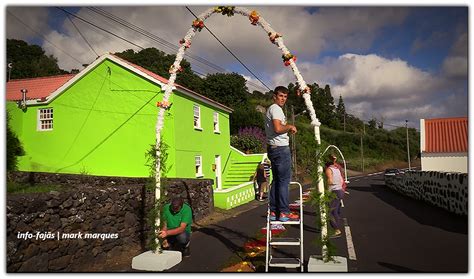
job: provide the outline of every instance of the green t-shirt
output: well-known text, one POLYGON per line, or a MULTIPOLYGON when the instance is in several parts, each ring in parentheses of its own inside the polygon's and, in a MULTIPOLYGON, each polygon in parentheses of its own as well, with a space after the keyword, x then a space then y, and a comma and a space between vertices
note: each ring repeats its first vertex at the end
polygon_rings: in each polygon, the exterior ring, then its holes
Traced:
POLYGON ((169 229, 174 229, 178 227, 183 223, 187 223, 186 230, 187 232, 191 233, 192 216, 192 212, 190 207, 188 204, 184 203, 180 211, 175 214, 172 214, 170 208, 171 204, 166 204, 164 207, 163 213, 163 217, 166 222, 168 230, 169 229))

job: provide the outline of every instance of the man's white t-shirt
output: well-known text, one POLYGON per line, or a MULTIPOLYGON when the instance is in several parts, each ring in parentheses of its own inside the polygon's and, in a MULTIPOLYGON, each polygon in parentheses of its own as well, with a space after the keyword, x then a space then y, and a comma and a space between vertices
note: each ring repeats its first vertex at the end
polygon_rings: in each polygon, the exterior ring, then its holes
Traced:
POLYGON ((289 138, 287 133, 279 134, 275 132, 272 120, 277 119, 281 121, 282 125, 286 125, 286 118, 282 109, 278 104, 272 104, 267 110, 265 120, 265 129, 267 141, 267 144, 271 145, 280 146, 289 146, 289 138))

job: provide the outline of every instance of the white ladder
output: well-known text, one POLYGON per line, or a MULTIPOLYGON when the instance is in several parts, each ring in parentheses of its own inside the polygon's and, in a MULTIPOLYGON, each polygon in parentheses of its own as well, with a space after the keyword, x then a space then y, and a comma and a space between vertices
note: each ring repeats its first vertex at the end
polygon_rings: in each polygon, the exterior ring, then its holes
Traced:
POLYGON ((299 215, 300 217, 298 221, 288 221, 284 222, 280 221, 270 221, 270 208, 268 204, 267 217, 266 242, 266 259, 265 272, 268 272, 269 267, 275 267, 296 268, 300 267, 303 273, 303 210, 302 189, 302 185, 297 182, 290 182, 290 185, 294 184, 299 186, 299 215), (300 230, 300 234, 299 238, 294 238, 288 237, 282 238, 274 237, 272 236, 271 227, 274 224, 286 224, 290 225, 295 224, 299 224, 300 230), (272 256, 272 250, 273 246, 300 246, 300 257, 290 258, 277 258, 272 256))

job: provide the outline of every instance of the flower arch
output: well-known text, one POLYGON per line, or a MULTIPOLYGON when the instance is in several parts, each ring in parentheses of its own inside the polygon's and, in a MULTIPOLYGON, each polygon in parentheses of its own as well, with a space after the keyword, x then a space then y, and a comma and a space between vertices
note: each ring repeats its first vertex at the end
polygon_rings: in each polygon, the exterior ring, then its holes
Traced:
MULTIPOLYGON (((173 87, 178 73, 182 71, 180 64, 184 56, 186 49, 190 48, 193 37, 204 28, 204 24, 205 20, 214 14, 219 14, 230 16, 237 14, 248 17, 252 25, 259 26, 265 31, 268 36, 271 43, 276 45, 282 52, 282 57, 285 66, 290 66, 297 80, 298 85, 311 119, 311 123, 314 128, 315 139, 319 145, 320 141, 319 127, 321 123, 318 120, 310 98, 310 90, 299 71, 296 65, 296 57, 288 49, 285 45, 281 34, 276 32, 266 20, 255 10, 251 11, 245 8, 232 6, 219 6, 209 9, 202 13, 192 23, 191 27, 186 34, 184 38, 180 40, 180 46, 174 62, 169 68, 170 77, 165 87, 165 93, 162 101, 156 104, 160 109, 157 117, 156 132, 156 170, 155 174, 156 184, 156 188, 155 192, 156 200, 160 199, 160 141, 162 127, 164 126, 164 116, 165 110, 169 109, 171 104, 168 101, 172 93, 173 87)), ((160 218, 158 217, 155 221, 156 228, 159 229, 160 225, 160 218)), ((161 249, 158 243, 158 249, 161 249)))

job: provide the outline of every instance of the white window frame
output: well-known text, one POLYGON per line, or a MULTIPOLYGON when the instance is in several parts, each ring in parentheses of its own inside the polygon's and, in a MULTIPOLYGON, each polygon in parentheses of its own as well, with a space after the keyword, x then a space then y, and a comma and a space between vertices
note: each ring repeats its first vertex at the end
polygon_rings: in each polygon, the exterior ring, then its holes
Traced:
POLYGON ((196 104, 194 104, 193 107, 193 122, 194 128, 198 130, 202 130, 201 123, 201 113, 200 106, 196 104), (197 112, 196 110, 197 107, 197 112))
POLYGON ((194 157, 195 159, 195 172, 196 177, 201 177, 205 176, 203 174, 202 168, 203 170, 202 163, 202 156, 200 155, 198 155, 194 157))
POLYGON ((52 106, 47 108, 41 108, 37 110, 37 131, 52 131, 53 129, 53 110, 52 106))
POLYGON ((220 133, 219 120, 219 113, 215 111, 214 110, 213 117, 213 121, 214 133, 220 133))

